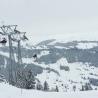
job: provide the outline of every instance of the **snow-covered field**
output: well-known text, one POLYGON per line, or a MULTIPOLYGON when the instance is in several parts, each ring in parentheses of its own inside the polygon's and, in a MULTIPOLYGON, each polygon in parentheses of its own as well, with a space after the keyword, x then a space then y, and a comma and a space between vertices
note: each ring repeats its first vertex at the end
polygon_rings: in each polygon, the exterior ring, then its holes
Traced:
MULTIPOLYGON (((98 68, 94 66, 90 66, 88 61, 87 63, 78 62, 78 60, 77 56, 76 59, 77 61, 72 63, 68 63, 67 59, 66 58, 62 56, 62 57, 58 59, 55 63, 45 64, 44 61, 40 63, 41 62, 36 62, 34 58, 32 57, 30 58, 26 57, 28 58, 23 57, 22 59, 23 63, 35 65, 35 66, 43 68, 43 72, 42 73, 37 75, 36 78, 41 81, 42 86, 46 80, 47 81, 49 85, 49 89, 51 90, 58 86, 59 90, 59 92, 46 92, 34 90, 22 90, 18 88, 11 86, 7 85, 9 84, 0 83, 0 98, 35 98, 54 98, 54 97, 58 98, 62 97, 63 98, 97 98, 98 94, 98 91, 95 91, 95 89, 98 89, 98 86, 95 86, 91 84, 91 86, 93 90, 91 91, 80 91, 82 87, 82 85, 85 85, 85 83, 89 83, 89 79, 97 79, 98 81, 98 68), (74 93, 73 89, 73 86, 76 86, 76 90, 74 93), (69 70, 65 69, 68 68, 69 68, 69 70)), ((98 46, 98 43, 91 42, 83 43, 81 42, 76 45, 76 47, 79 49, 90 49, 98 46)), ((40 45, 42 46, 37 46, 36 49, 44 49, 40 51, 41 52, 37 54, 37 59, 38 59, 45 56, 49 55, 51 53, 48 48, 47 50, 47 45, 40 45)), ((54 41, 48 44, 49 45, 53 45, 56 47, 54 48, 63 49, 67 49, 66 46, 61 46, 57 45, 57 46, 55 45, 57 41, 54 41)), ((0 51, 0 55, 2 55, 6 57, 10 57, 9 56, 7 52, 0 51)), ((5 63, 4 67, 6 68, 6 62, 7 62, 5 58, 5 63)), ((17 60, 16 55, 17 54, 13 54, 15 55, 15 60, 17 60)), ((70 48, 74 48, 74 46, 70 46, 70 48)), ((30 49, 33 47, 28 48, 27 46, 26 49, 30 49)), ((33 48, 35 49, 34 46, 33 48)), ((63 43, 65 43, 64 41, 63 43)))
MULTIPOLYGON (((88 77, 91 78, 93 78, 98 79, 97 75, 98 69, 98 68, 97 68, 93 66, 89 66, 89 64, 75 63, 69 64, 65 58, 60 58, 62 59, 58 60, 58 62, 54 64, 50 64, 49 66, 45 66, 51 69, 57 70, 56 71, 60 74, 58 75, 57 73, 51 72, 49 74, 49 72, 45 70, 43 73, 38 75, 37 77, 41 82, 42 84, 46 79, 48 82, 50 87, 51 84, 51 87, 49 88, 55 88, 56 85, 58 85, 60 93, 61 92, 66 92, 66 89, 68 93, 69 92, 73 92, 73 86, 76 85, 76 89, 77 91, 81 90, 82 85, 86 84, 84 83, 89 83, 89 81, 88 77), (62 70, 61 71, 60 66, 67 67, 69 68, 69 71, 62 70), (67 89, 63 88, 66 86, 68 86, 69 89, 67 89), (94 75, 92 75, 94 76, 90 75, 90 73, 96 74, 96 76, 94 75), (62 85, 63 83, 63 86, 62 85)), ((92 86, 93 89, 97 88, 96 86, 92 86)))
POLYGON ((79 43, 77 46, 77 48, 82 49, 88 49, 92 48, 96 46, 98 46, 98 44, 96 43, 79 43))
POLYGON ((98 98, 98 91, 91 91, 77 92, 66 93, 56 92, 45 92, 33 90, 22 90, 18 88, 10 86, 9 84, 1 83, 0 84, 0 98, 98 98))

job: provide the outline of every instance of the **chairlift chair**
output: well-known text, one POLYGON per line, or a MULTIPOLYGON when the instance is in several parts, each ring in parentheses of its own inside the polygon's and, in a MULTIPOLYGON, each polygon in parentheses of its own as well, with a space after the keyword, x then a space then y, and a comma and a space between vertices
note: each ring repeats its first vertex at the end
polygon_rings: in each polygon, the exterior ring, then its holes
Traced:
POLYGON ((36 59, 37 58, 37 54, 34 54, 33 57, 34 58, 36 59))
POLYGON ((7 42, 6 38, 3 38, 0 42, 1 44, 5 45, 7 42))

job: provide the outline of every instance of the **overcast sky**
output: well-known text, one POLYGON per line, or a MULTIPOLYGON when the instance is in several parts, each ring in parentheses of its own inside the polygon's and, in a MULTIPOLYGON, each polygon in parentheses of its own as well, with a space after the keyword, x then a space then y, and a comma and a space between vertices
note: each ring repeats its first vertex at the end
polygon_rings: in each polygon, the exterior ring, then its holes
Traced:
POLYGON ((35 39, 39 37, 43 39, 46 38, 52 38, 48 36, 62 35, 64 37, 63 35, 69 36, 70 35, 79 35, 84 34, 93 36, 95 33, 95 36, 98 32, 98 0, 0 0, 0 25, 3 24, 15 24, 19 25, 19 26, 22 31, 26 31, 31 38, 35 39))

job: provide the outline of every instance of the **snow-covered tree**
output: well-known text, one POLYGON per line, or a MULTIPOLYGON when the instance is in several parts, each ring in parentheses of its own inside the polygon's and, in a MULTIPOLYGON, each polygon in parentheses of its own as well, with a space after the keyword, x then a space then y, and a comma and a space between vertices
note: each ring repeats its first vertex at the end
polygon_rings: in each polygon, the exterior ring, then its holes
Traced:
POLYGON ((92 88, 90 84, 91 83, 86 83, 85 86, 85 90, 92 90, 92 88))
POLYGON ((49 86, 46 80, 44 83, 44 91, 48 91, 49 90, 49 86))
POLYGON ((31 70, 29 70, 26 77, 25 78, 26 86, 25 84, 26 89, 35 89, 35 85, 36 81, 35 83, 35 78, 31 70))
POLYGON ((82 84, 82 88, 81 91, 84 91, 85 89, 85 88, 82 84))
POLYGON ((27 70, 25 71, 24 69, 23 71, 19 71, 17 74, 17 80, 16 85, 21 88, 31 89, 35 89, 35 84, 36 84, 34 75, 33 74, 31 70, 27 70))
POLYGON ((43 88, 43 87, 39 81, 36 86, 37 91, 38 90, 42 90, 43 88))
POLYGON ((73 86, 73 90, 75 93, 76 89, 76 85, 73 86))
POLYGON ((56 88, 55 91, 58 92, 59 92, 58 86, 56 84, 56 88))

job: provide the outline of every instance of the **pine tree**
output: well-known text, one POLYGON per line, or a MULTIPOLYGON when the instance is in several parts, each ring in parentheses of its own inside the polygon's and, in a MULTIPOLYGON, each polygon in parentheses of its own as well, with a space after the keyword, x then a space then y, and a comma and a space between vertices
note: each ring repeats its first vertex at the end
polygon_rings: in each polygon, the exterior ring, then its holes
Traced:
POLYGON ((31 70, 25 70, 27 71, 23 70, 22 71, 18 71, 17 76, 17 82, 16 83, 17 87, 29 89, 35 89, 35 84, 36 84, 34 75, 33 74, 31 70))
POLYGON ((38 90, 42 90, 43 88, 40 82, 38 82, 36 88, 38 90))
POLYGON ((46 80, 44 83, 44 91, 48 91, 49 90, 49 86, 46 80))
POLYGON ((86 90, 85 89, 83 85, 82 86, 81 92, 82 91, 86 90))
POLYGON ((73 89, 74 93, 76 90, 76 86, 74 84, 73 89))
POLYGON ((85 90, 92 90, 92 88, 90 84, 91 83, 86 83, 85 86, 85 90))
POLYGON ((33 74, 31 70, 29 70, 27 74, 27 77, 25 78, 26 82, 26 89, 35 89, 35 79, 33 74))
POLYGON ((59 92, 58 86, 57 85, 55 91, 58 92, 59 92))

